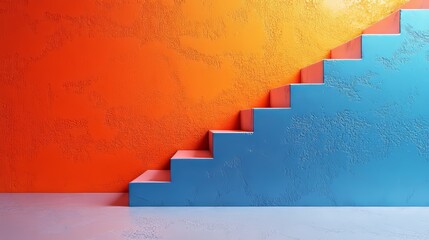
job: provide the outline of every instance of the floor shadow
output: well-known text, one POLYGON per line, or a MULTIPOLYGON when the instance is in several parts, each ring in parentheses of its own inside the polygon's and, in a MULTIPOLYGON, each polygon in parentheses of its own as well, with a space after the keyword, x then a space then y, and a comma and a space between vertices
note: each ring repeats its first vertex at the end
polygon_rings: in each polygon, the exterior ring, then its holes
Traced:
POLYGON ((111 206, 115 206, 128 207, 129 205, 129 197, 128 193, 123 193, 119 195, 110 205, 111 206))

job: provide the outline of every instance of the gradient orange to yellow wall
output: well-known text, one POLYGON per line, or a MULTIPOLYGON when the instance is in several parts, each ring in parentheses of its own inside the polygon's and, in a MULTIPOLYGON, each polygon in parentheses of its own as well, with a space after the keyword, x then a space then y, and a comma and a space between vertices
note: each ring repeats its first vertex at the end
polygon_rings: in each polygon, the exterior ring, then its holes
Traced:
POLYGON ((0 192, 50 192, 127 191, 127 183, 148 169, 169 168, 169 158, 179 149, 202 149, 207 147, 206 132, 210 129, 238 129, 238 113, 240 109, 268 105, 268 89, 297 81, 299 69, 328 55, 329 50, 359 34, 366 27, 387 15, 406 1, 404 0, 171 0, 0 0, 0 192))

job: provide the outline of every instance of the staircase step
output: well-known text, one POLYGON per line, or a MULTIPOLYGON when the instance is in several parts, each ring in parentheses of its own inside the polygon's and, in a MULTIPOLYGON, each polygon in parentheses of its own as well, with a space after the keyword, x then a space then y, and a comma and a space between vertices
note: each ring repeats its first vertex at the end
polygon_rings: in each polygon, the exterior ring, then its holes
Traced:
MULTIPOLYGON (((368 57, 369 59, 376 58, 382 56, 383 52, 385 51, 392 46, 395 46, 399 48, 401 45, 402 40, 401 35, 391 34, 364 34, 366 35, 362 35, 362 52, 363 58, 367 59, 368 57), (380 42, 381 42, 385 43, 381 45, 380 42)), ((403 19, 406 14, 405 15, 403 11, 401 19, 402 17, 403 19)))
POLYGON ((212 154, 210 151, 198 150, 182 150, 177 152, 173 158, 172 157, 170 162, 171 178, 172 182, 179 182, 183 183, 183 182, 188 180, 192 181, 193 174, 197 174, 198 170, 202 171, 205 169, 210 167, 213 162, 212 154))
POLYGON ((317 105, 318 101, 321 97, 325 97, 323 87, 326 84, 322 83, 324 84, 291 84, 291 104, 295 110, 293 111, 297 111, 299 112, 309 108, 305 106, 313 105, 317 105))
POLYGON ((176 154, 171 158, 174 159, 209 159, 213 158, 211 152, 208 150, 180 150, 176 152, 176 154))
POLYGON ((290 85, 284 85, 286 86, 279 87, 271 90, 270 93, 270 106, 274 108, 290 108, 290 85))
POLYGON ((237 130, 210 130, 209 133, 209 147, 211 152, 215 155, 214 146, 214 135, 219 135, 236 134, 246 134, 250 135, 253 134, 253 131, 237 130))
POLYGON ((254 123, 255 133, 257 133, 261 131, 261 130, 265 131, 270 129, 274 131, 278 131, 278 129, 273 129, 272 126, 276 126, 278 124, 284 124, 289 121, 291 120, 291 113, 292 108, 276 108, 270 107, 272 108, 254 108, 254 123))
POLYGON ((429 1, 427 0, 412 0, 410 1, 401 7, 401 9, 425 9, 429 8, 429 1))
POLYGON ((359 36, 346 43, 339 46, 331 50, 331 58, 334 59, 361 59, 362 55, 362 47, 361 49, 362 43, 361 36, 359 36))
POLYGON ((400 11, 396 11, 387 17, 371 26, 363 31, 363 34, 399 34, 400 32, 400 17, 401 13, 400 11))
POLYGON ((170 182, 170 170, 147 170, 141 175, 132 181, 131 183, 161 183, 170 182))
POLYGON ((315 63, 304 68, 300 70, 301 76, 301 83, 323 83, 324 81, 324 65, 323 61, 322 61, 315 63))
POLYGON ((254 127, 253 126, 253 109, 245 109, 247 110, 242 110, 240 113, 240 120, 241 130, 246 131, 253 131, 254 127))

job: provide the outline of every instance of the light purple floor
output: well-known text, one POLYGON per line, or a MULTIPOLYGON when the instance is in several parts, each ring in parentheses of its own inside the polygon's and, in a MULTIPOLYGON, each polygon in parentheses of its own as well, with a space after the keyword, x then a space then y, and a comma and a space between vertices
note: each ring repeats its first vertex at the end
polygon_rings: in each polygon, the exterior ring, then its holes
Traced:
POLYGON ((257 208, 239 207, 235 208, 231 207, 205 208, 200 207, 162 208, 130 208, 126 206, 127 195, 116 194, 0 194, 0 239, 5 240, 70 239, 74 240, 91 239, 107 240, 112 239, 124 239, 128 240, 143 239, 205 240, 210 239, 223 240, 232 239, 261 240, 265 239, 298 240, 345 240, 385 240, 399 240, 429 239, 429 208, 319 208, 263 207, 257 208))

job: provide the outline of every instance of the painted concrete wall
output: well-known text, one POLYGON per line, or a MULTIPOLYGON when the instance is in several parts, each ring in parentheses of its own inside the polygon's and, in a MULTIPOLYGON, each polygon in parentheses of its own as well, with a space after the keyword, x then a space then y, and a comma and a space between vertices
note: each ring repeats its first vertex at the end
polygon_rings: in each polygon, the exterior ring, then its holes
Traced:
POLYGON ((170 158, 177 149, 207 148, 206 133, 208 129, 238 129, 238 111, 245 108, 268 105, 268 89, 297 80, 298 70, 326 56, 329 50, 359 34, 361 30, 383 17, 402 4, 406 0, 375 0, 371 1, 325 0, 301 1, 287 0, 258 1, 222 0, 153 0, 59 1, 3 0, 0 4, 0 191, 126 191, 128 182, 146 170, 168 168, 170 158))

